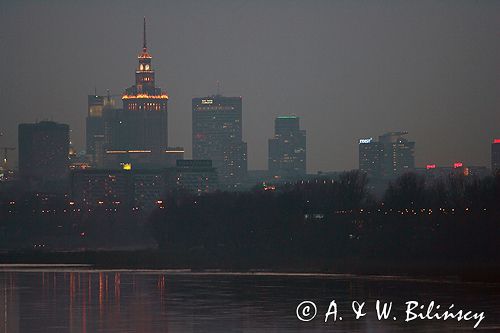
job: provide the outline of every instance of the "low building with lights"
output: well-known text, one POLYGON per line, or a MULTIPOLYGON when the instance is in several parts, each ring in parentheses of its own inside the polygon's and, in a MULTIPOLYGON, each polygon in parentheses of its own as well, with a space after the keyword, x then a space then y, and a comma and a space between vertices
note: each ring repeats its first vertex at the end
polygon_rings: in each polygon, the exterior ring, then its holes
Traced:
POLYGON ((193 193, 208 193, 217 190, 219 186, 218 179, 218 175, 215 168, 212 165, 212 160, 178 160, 177 162, 175 174, 175 184, 178 189, 184 190, 193 193))
POLYGON ((466 165, 460 161, 455 161, 452 165, 448 166, 437 166, 435 163, 427 164, 425 168, 417 168, 415 171, 419 174, 425 176, 429 180, 434 180, 445 179, 449 177, 457 176, 461 176, 475 178, 481 178, 485 177, 489 175, 489 171, 487 167, 483 166, 474 166, 466 165))
POLYGON ((106 150, 103 157, 103 167, 109 169, 121 169, 125 165, 129 165, 135 169, 160 169, 174 167, 176 166, 176 161, 184 158, 184 149, 181 147, 167 147, 165 151, 160 151, 155 154, 152 150, 106 150))
POLYGON ((116 206, 138 207, 145 211, 149 211, 154 208, 158 201, 162 201, 166 194, 167 186, 167 173, 164 171, 140 170, 102 170, 76 170, 71 173, 71 198, 77 205, 90 207, 101 206, 111 207, 116 206))
POLYGON ((210 160, 180 160, 176 161, 176 167, 161 169, 135 169, 132 164, 124 164, 121 169, 80 169, 71 171, 71 198, 77 205, 86 206, 108 206, 124 205, 128 207, 137 207, 148 212, 165 200, 169 194, 180 191, 193 194, 199 194, 212 192, 218 189, 218 182, 217 173, 210 160))

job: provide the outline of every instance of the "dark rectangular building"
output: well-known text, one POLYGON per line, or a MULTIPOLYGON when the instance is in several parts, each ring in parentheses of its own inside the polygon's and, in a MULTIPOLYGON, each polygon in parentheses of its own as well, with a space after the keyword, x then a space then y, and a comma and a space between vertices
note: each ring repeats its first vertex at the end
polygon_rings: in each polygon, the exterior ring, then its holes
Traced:
POLYGON ((69 149, 69 125, 48 121, 44 121, 32 124, 20 124, 18 128, 19 164, 19 171, 21 179, 32 181, 46 181, 61 180, 67 177, 69 170, 69 161, 68 157, 69 149))
POLYGON ((176 172, 175 177, 176 187, 183 190, 193 193, 206 193, 215 191, 218 187, 218 178, 216 170, 212 166, 212 160, 177 160, 176 172))
POLYGON ((292 179, 306 175, 306 130, 300 130, 299 117, 295 116, 280 116, 275 119, 275 133, 273 138, 269 140, 269 150, 268 167, 271 176, 276 179, 292 179))

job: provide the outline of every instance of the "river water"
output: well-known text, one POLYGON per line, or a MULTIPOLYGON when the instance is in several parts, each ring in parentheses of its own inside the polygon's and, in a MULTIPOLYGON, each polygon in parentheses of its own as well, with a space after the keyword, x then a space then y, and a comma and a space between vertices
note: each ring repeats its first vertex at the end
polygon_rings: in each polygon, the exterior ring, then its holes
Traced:
MULTIPOLYGON (((78 268, 40 268, 32 269, 4 268, 0 273, 0 333, 63 332, 146 332, 326 332, 470 332, 476 321, 436 320, 421 320, 405 321, 406 302, 412 300, 425 304, 434 301, 446 310, 454 303, 454 310, 461 309, 484 313, 485 318, 477 328, 500 333, 500 284, 464 283, 451 280, 439 281, 390 277, 367 277, 343 275, 276 274, 264 273, 245 274, 237 273, 195 273, 180 271, 100 271, 78 268), (307 322, 297 319, 297 305, 306 300, 314 302, 317 310, 317 317, 307 322), (394 303, 388 320, 378 320, 375 308, 376 300, 394 303), (366 315, 356 320, 352 307, 352 301, 367 302, 363 309, 366 315), (326 324, 323 319, 332 300, 337 304, 337 321, 332 314, 326 324)), ((313 313, 309 311, 298 310, 300 315, 313 313)))

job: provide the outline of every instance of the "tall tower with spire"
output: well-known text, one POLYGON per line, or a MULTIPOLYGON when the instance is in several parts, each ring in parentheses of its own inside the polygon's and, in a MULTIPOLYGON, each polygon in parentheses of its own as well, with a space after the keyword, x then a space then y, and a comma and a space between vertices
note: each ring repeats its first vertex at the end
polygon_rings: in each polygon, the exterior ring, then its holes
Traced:
POLYGON ((145 151, 154 155, 159 155, 165 152, 168 146, 168 123, 167 110, 168 94, 155 86, 155 73, 152 67, 152 57, 148 50, 146 36, 146 19, 144 18, 142 51, 138 54, 138 63, 135 73, 135 84, 125 90, 122 96, 123 108, 123 115, 120 123, 123 132, 125 131, 126 142, 126 147, 112 147, 116 149, 123 149, 135 151, 145 151))
POLYGON ((124 108, 124 110, 137 111, 167 111, 167 107, 168 95, 159 88, 156 88, 155 83, 155 73, 152 67, 152 57, 148 51, 147 47, 146 32, 146 20, 144 17, 143 38, 143 44, 142 51, 138 56, 138 65, 135 74, 135 84, 126 90, 122 97, 124 108))
POLYGON ((122 96, 123 109, 110 108, 103 111, 103 138, 101 146, 102 156, 102 162, 97 166, 112 169, 124 167, 131 167, 135 169, 154 169, 175 166, 175 160, 183 158, 183 147, 168 148, 168 115, 167 110, 168 94, 155 86, 155 73, 152 67, 152 57, 148 50, 146 35, 146 19, 144 18, 142 49, 138 56, 138 64, 135 71, 135 84, 125 90, 122 96))

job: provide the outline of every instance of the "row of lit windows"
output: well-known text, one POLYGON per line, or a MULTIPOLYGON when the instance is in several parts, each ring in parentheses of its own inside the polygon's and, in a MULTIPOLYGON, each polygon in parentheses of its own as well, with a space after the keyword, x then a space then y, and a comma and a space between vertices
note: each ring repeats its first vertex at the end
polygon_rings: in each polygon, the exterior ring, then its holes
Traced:
POLYGON ((195 111, 230 111, 235 110, 235 107, 231 106, 196 106, 195 109, 195 111))
POLYGON ((127 109, 130 110, 150 110, 161 111, 162 109, 162 105, 159 103, 151 103, 153 102, 145 103, 140 103, 142 104, 131 102, 133 103, 128 103, 127 109))

